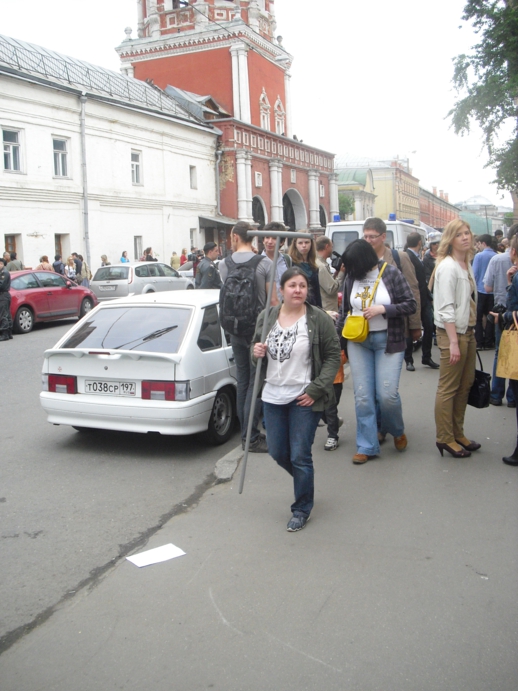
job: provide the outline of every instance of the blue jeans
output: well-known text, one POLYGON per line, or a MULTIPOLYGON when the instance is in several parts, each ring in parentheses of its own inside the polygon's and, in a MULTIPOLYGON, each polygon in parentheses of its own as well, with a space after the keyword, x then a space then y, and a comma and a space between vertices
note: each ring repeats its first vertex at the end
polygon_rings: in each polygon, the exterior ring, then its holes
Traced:
POLYGON ((380 450, 377 432, 384 434, 389 433, 396 437, 401 436, 404 432, 401 401, 398 389, 401 369, 404 356, 404 352, 389 354, 385 353, 387 338, 387 331, 370 332, 365 342, 360 343, 348 342, 348 356, 353 380, 357 426, 356 441, 358 454, 377 455, 380 450), (377 420, 377 405, 379 412, 379 428, 377 420))
MULTIPOLYGON (((241 434, 243 442, 246 438, 247 429, 252 403, 252 396, 256 369, 251 360, 250 349, 250 343, 242 337, 231 336, 231 343, 236 366, 237 390, 236 401, 237 413, 241 428, 241 434)), ((259 431, 258 427, 261 410, 261 399, 257 398, 255 402, 253 422, 250 441, 253 443, 258 439, 259 431)))
POLYGON ((315 412, 309 407, 298 406, 295 400, 288 404, 279 405, 263 402, 263 407, 268 438, 268 450, 273 459, 293 477, 295 500, 291 507, 291 511, 295 515, 309 516, 314 504, 314 471, 311 450, 318 423, 321 418, 322 412, 315 412))
MULTIPOLYGON (((501 328, 499 324, 499 320, 495 320, 495 355, 493 367, 493 374, 491 392, 491 399, 502 401, 505 396, 505 386, 506 380, 496 376, 496 371, 499 348, 502 332, 501 328)), ((507 391, 507 401, 511 403, 515 401, 513 390, 509 384, 507 391)))

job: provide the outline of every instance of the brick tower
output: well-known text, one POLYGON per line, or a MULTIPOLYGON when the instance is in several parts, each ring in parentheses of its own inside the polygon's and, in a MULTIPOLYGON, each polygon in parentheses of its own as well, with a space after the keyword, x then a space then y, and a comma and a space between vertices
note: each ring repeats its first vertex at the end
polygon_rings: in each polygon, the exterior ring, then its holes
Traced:
POLYGON ((137 0, 138 16, 138 38, 131 38, 129 29, 127 39, 116 49, 121 59, 121 70, 130 76, 148 81, 163 89, 170 87, 211 98, 211 121, 221 132, 219 169, 221 186, 221 213, 233 219, 255 221, 261 225, 268 221, 283 220, 293 229, 308 228, 317 232, 339 207, 333 155, 304 145, 291 132, 290 71, 292 56, 283 48, 281 36, 277 36, 273 0, 137 0))

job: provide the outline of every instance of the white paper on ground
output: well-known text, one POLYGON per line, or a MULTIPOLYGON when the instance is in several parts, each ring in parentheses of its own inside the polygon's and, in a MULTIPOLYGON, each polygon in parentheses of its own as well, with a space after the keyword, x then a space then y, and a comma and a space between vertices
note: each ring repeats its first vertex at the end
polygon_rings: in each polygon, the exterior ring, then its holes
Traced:
POLYGON ((170 543, 157 548, 155 548, 126 558, 135 565, 141 567, 169 560, 186 554, 183 550, 170 543))

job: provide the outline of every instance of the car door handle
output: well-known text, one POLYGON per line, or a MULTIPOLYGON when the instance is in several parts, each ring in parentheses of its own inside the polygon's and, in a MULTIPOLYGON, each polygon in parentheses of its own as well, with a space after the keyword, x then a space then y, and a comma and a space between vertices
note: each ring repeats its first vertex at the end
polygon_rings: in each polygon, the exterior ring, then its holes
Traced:
POLYGON ((236 360, 234 359, 236 358, 232 357, 227 358, 229 359, 229 362, 233 362, 236 360))
POLYGON ((51 295, 54 293, 51 291, 47 291, 46 295, 47 293, 47 295, 51 295))

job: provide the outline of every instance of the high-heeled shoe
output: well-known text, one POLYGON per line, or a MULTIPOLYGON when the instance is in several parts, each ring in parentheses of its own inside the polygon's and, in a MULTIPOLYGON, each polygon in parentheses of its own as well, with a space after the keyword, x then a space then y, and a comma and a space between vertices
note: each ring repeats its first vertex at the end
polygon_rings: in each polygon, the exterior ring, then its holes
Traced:
POLYGON ((457 440, 455 440, 456 442, 466 450, 472 452, 480 449, 481 448, 481 444, 474 441, 473 440, 469 441, 469 444, 466 444, 461 441, 457 440))
POLYGON ((442 456, 445 449, 449 453, 455 458, 463 458, 471 456, 471 452, 464 449, 457 451, 449 446, 448 444, 444 443, 436 442, 436 445, 442 456))

